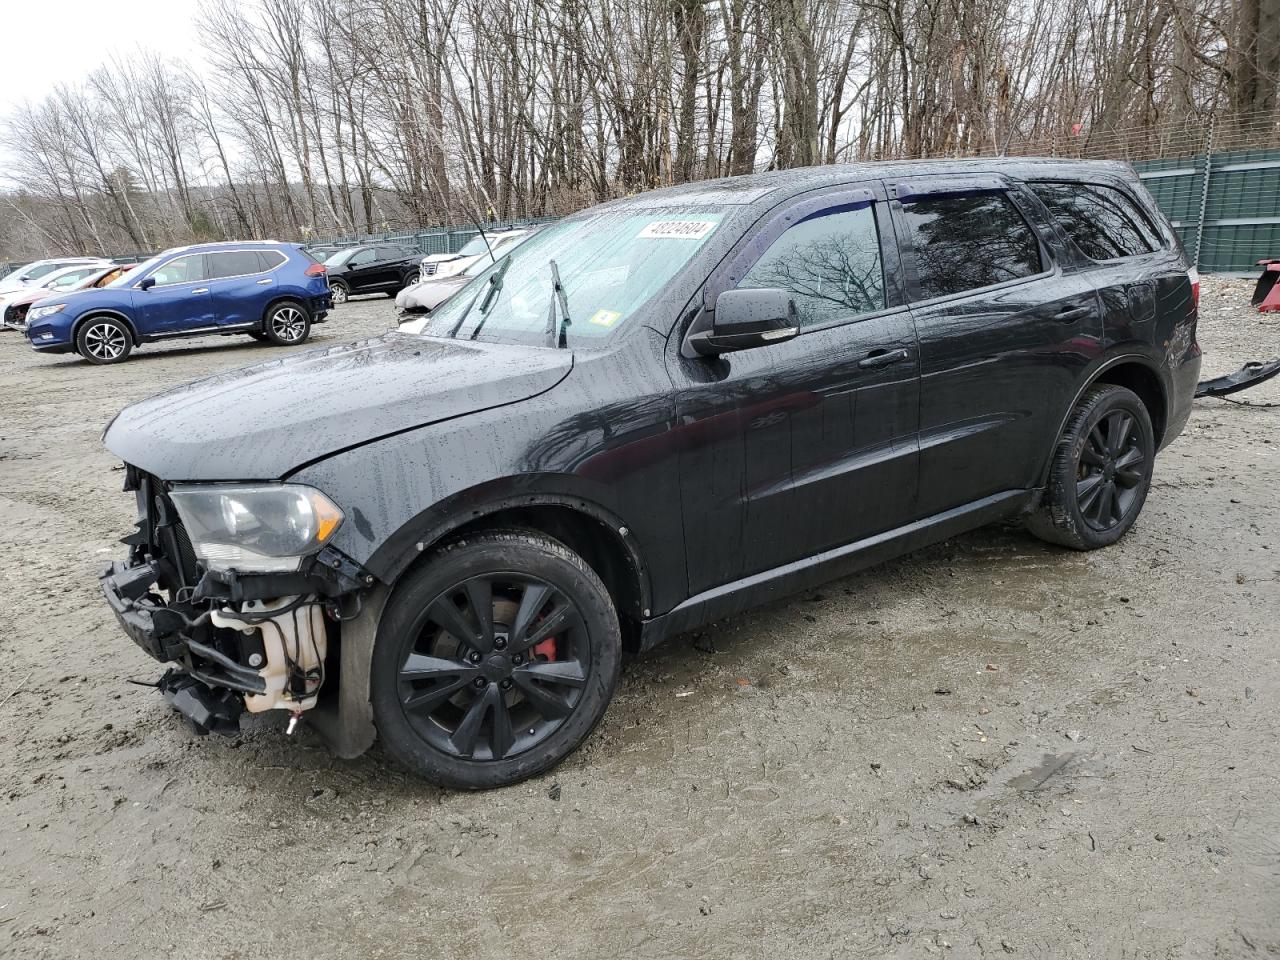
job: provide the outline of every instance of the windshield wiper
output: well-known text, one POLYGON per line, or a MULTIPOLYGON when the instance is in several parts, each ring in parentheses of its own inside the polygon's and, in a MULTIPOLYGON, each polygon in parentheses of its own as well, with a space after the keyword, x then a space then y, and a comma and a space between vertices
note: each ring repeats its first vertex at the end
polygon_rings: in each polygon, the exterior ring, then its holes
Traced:
MULTIPOLYGON (((482 313, 488 310, 496 296, 500 292, 505 274, 512 260, 508 255, 489 279, 486 285, 471 299, 448 335, 451 339, 456 337, 461 327, 477 302, 483 295, 484 300, 480 307, 482 313)), ((469 339, 474 340, 484 323, 483 318, 469 339)))
POLYGON ((566 294, 562 285, 557 263, 553 258, 550 262, 553 284, 553 296, 549 308, 547 327, 548 346, 557 346, 562 349, 567 347, 567 329, 571 324, 566 294), (558 328, 556 323, 557 307, 559 307, 560 321, 558 328))

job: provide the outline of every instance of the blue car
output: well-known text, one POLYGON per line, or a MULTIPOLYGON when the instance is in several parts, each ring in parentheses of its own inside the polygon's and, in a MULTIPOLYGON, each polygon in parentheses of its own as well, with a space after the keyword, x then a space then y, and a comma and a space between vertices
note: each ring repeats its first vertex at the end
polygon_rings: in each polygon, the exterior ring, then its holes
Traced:
POLYGON ((136 345, 192 336, 242 334, 277 345, 298 345, 308 338, 312 324, 324 321, 332 304, 325 268, 298 245, 273 242, 242 242, 195 245, 168 250, 142 263, 105 287, 50 297, 33 305, 27 316, 26 336, 37 351, 51 353, 77 352, 91 364, 107 364, 125 361, 136 345))

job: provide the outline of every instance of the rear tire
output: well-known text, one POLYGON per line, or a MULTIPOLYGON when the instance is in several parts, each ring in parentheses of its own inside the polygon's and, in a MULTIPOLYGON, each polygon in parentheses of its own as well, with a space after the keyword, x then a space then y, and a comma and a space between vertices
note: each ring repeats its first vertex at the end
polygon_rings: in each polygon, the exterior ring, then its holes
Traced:
POLYGON ((1044 496, 1039 508, 1023 520, 1029 531, 1042 540, 1079 550, 1090 550, 1114 544, 1131 528, 1140 513, 1150 487, 1155 453, 1154 433, 1148 411, 1140 398, 1127 388, 1101 384, 1087 390, 1074 409, 1055 448, 1044 496))
POLYGON ((304 307, 295 302, 285 301, 271 307, 264 318, 262 334, 268 342, 280 346, 289 346, 301 344, 309 337, 311 324, 309 315, 304 307))
POLYGON ((621 634, 611 598, 595 572, 564 544, 533 531, 495 531, 473 535, 440 548, 399 582, 379 622, 371 665, 371 703, 378 732, 389 753, 412 772, 443 787, 484 790, 516 783, 553 767, 579 746, 602 718, 615 688, 621 657, 621 634))
POLYGON ((105 316, 89 318, 80 328, 76 337, 76 348, 81 357, 91 364, 104 365, 122 362, 128 358, 132 350, 133 342, 132 334, 127 325, 115 317, 105 316))

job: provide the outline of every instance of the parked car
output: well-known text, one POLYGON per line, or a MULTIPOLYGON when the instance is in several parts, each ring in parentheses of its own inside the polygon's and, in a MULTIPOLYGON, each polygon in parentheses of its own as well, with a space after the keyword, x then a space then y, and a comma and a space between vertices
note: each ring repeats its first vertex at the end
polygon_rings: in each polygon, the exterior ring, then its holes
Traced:
POLYGON ((303 249, 317 261, 323 262, 333 255, 344 250, 349 248, 350 244, 304 244, 303 249))
POLYGON ((28 287, 0 296, 0 328, 24 329, 29 308, 45 298, 78 290, 103 287, 129 270, 131 265, 110 265, 104 266, 84 265, 64 268, 47 275, 28 287))
POLYGON ((500 257, 503 251, 526 238, 532 231, 526 228, 487 231, 474 237, 455 253, 431 254, 421 258, 418 281, 454 276, 476 263, 500 257))
POLYGON ((395 304, 401 318, 401 323, 410 325, 401 328, 411 332, 419 332, 423 316, 441 305, 499 258, 525 240, 534 235, 533 231, 523 231, 520 235, 500 245, 494 244, 494 259, 486 254, 474 260, 461 273, 427 279, 405 288, 396 295, 395 304))
POLYGON ((334 303, 343 304, 352 294, 385 293, 392 295, 416 281, 418 252, 415 248, 389 243, 373 243, 346 248, 325 260, 334 303))
POLYGON ((424 331, 291 356, 174 390, 124 409, 104 433, 141 513, 127 559, 105 570, 100 582, 125 631, 168 669, 159 689, 200 730, 236 731, 241 711, 281 709, 303 717, 326 682, 338 686, 310 717, 340 756, 356 756, 377 737, 404 766, 437 783, 472 789, 509 784, 547 769, 575 749, 602 717, 616 684, 621 654, 1001 518, 1020 517, 1037 537, 1083 551, 1113 544, 1136 522, 1150 488, 1156 454, 1184 429, 1201 361, 1196 336, 1198 281, 1172 229, 1127 165, 1091 162, 987 160, 841 165, 690 184, 603 204, 554 224, 498 261, 428 318, 424 331))
POLYGON ((78 257, 66 257, 41 260, 26 264, 11 271, 0 278, 0 294, 23 288, 56 271, 73 266, 104 266, 110 262, 100 258, 78 257))
POLYGON ((51 297, 28 311, 26 333, 34 349, 48 353, 78 352, 88 363, 105 364, 125 361, 136 345, 193 336, 242 334, 279 345, 296 345, 308 339, 312 323, 324 322, 331 305, 325 267, 306 255, 298 245, 256 241, 206 244, 170 249, 101 287, 51 297))

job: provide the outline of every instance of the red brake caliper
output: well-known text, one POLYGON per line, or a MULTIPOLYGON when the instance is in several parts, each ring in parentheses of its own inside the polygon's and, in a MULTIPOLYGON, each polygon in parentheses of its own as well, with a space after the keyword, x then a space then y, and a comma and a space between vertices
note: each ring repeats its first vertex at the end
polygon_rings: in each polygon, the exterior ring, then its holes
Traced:
POLYGON ((535 657, 544 659, 549 661, 553 661, 557 658, 556 649, 557 639, 553 636, 542 641, 532 647, 532 652, 535 657))

